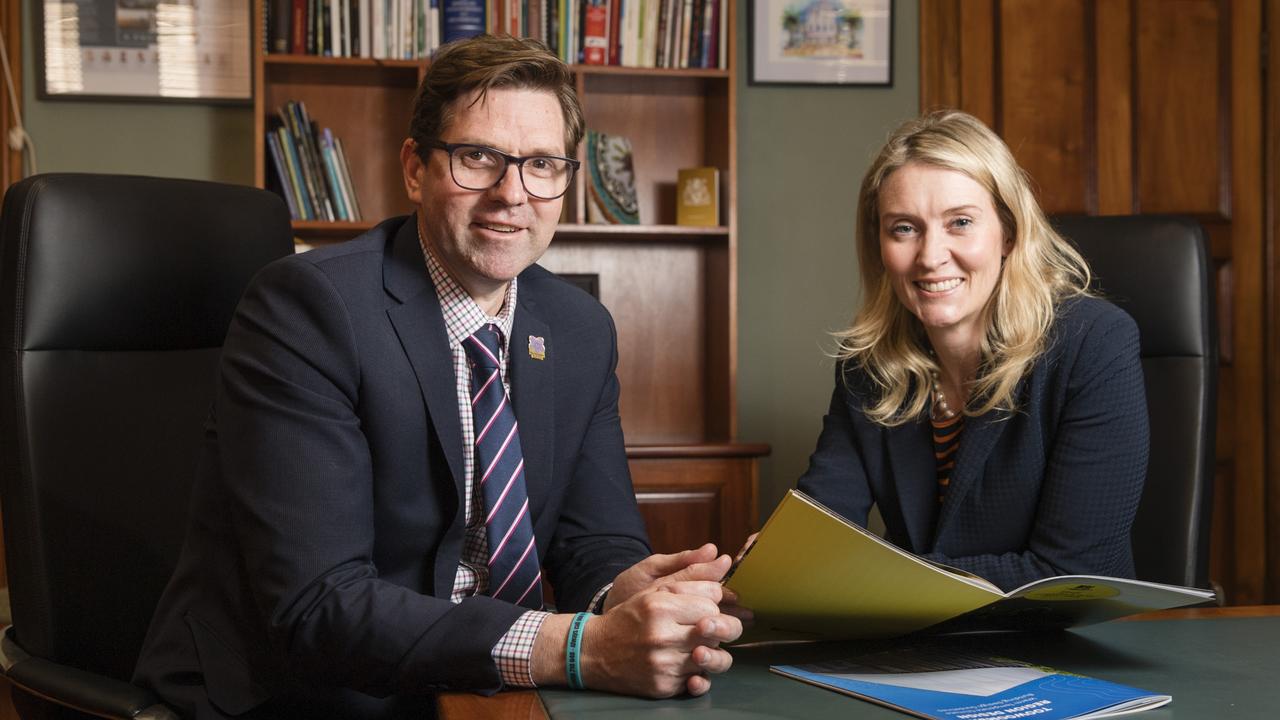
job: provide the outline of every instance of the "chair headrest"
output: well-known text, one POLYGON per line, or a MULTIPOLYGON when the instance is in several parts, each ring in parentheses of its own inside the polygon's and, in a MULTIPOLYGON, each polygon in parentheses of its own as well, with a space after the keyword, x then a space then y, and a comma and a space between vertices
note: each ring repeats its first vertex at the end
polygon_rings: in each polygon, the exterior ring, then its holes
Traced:
POLYGON ((293 251, 288 210, 278 195, 255 188, 202 181, 94 174, 48 174, 33 176, 12 186, 6 194, 0 220, 0 315, 9 326, 0 329, 5 350, 83 349, 88 350, 147 350, 215 347, 221 345, 230 320, 229 312, 253 274, 267 262, 293 251), (166 337, 165 347, 155 347, 159 336, 166 337))
POLYGON ((1065 216, 1052 218, 1055 228, 1081 251, 1094 274, 1093 286, 1108 300, 1120 306, 1134 318, 1141 332, 1141 353, 1144 357, 1163 356, 1205 357, 1214 350, 1212 320, 1208 312, 1209 272, 1205 238, 1202 228, 1190 218, 1150 215, 1146 216, 1065 216))

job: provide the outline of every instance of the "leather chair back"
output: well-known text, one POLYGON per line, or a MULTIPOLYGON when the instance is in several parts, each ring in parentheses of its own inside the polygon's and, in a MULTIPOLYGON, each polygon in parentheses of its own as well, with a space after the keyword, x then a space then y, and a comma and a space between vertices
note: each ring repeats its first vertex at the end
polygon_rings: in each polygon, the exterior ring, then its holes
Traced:
POLYGON ((1094 288, 1133 317, 1140 330, 1142 360, 1151 431, 1151 453, 1146 485, 1132 534, 1137 577, 1142 580, 1208 588, 1208 550, 1215 451, 1217 345, 1205 234, 1199 225, 1190 219, 1166 216, 1119 216, 1115 217, 1056 217, 1053 225, 1082 251, 1094 274, 1094 288))
POLYGON ((83 174, 49 174, 26 179, 8 189, 0 218, 0 473, 4 533, 15 640, 31 656, 128 681, 157 600, 176 563, 185 528, 189 490, 196 474, 221 346, 234 309, 250 278, 266 263, 293 251, 288 211, 279 196, 253 188, 198 181, 83 174))

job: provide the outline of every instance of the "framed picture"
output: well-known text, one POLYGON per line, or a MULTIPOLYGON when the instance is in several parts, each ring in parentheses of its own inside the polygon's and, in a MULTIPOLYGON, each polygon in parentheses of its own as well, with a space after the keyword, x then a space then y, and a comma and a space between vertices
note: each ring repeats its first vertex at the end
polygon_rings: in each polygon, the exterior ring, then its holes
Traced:
POLYGON ((749 4, 750 52, 750 84, 857 85, 892 86, 892 0, 751 0, 749 4))
POLYGON ((39 74, 37 90, 40 99, 130 99, 224 103, 243 103, 251 100, 251 23, 250 0, 35 0, 40 23, 37 44, 39 74))

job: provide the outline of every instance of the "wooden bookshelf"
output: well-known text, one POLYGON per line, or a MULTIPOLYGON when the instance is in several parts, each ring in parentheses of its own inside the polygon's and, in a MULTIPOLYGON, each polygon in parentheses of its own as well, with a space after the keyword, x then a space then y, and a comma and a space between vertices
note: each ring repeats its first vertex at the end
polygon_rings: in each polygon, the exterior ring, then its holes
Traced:
MULTIPOLYGON (((728 69, 664 69, 579 65, 572 68, 589 129, 628 137, 633 146, 641 224, 632 226, 587 224, 585 171, 570 190, 557 236, 540 264, 556 272, 595 275, 600 299, 616 318, 619 346, 620 408, 637 495, 656 551, 669 552, 713 540, 732 553, 756 524, 756 466, 769 447, 737 442, 736 368, 737 364, 737 199, 735 23, 736 3, 727 0, 728 69), (719 168, 722 226, 707 228, 675 225, 677 170, 698 165, 719 168)), ((365 223, 294 222, 295 235, 305 245, 346 241, 386 218, 414 210, 405 197, 397 154, 407 131, 413 97, 426 66, 424 62, 264 54, 262 0, 255 0, 255 183, 265 188, 270 167, 264 140, 269 120, 287 100, 304 101, 312 119, 342 139, 365 223)))

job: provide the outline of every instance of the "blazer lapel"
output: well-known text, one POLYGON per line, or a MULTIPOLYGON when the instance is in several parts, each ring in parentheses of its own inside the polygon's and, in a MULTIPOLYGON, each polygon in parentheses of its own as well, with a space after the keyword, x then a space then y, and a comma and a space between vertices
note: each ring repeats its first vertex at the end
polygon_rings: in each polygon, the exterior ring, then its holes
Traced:
POLYGON ((517 306, 508 351, 513 409, 517 419, 525 465, 525 477, 531 512, 536 519, 544 503, 553 477, 554 437, 554 369, 558 358, 549 326, 538 316, 537 298, 522 285, 519 289, 517 306))
POLYGON ((992 410, 979 417, 967 417, 960 441, 956 463, 938 519, 936 538, 940 536, 948 521, 954 516, 964 497, 978 477, 982 475, 983 468, 996 443, 1010 422, 1006 412, 992 410))
POLYGON ((927 420, 917 421, 886 431, 890 472, 913 549, 919 552, 925 551, 933 535, 932 521, 935 515, 932 505, 936 503, 936 464, 934 460, 930 425, 927 420))
POLYGON ((384 286, 401 304, 390 308, 387 313, 413 369, 429 415, 446 458, 453 480, 458 525, 461 521, 464 474, 462 442, 453 359, 439 301, 426 269, 425 260, 418 242, 415 215, 407 220, 392 241, 393 245, 384 264, 384 286))

